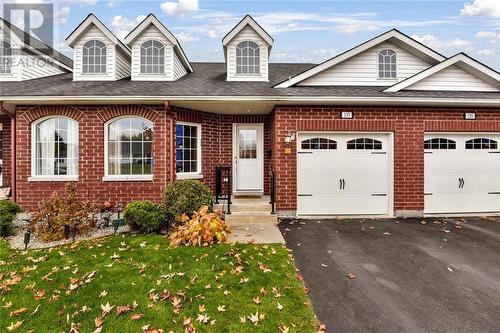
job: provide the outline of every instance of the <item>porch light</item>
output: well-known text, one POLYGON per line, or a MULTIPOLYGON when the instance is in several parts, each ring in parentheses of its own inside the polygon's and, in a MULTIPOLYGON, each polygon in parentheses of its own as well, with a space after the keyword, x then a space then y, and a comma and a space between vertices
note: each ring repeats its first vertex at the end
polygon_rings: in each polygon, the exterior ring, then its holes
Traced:
POLYGON ((287 134, 286 136, 285 134, 284 140, 285 144, 289 144, 295 140, 295 135, 293 134, 287 134))

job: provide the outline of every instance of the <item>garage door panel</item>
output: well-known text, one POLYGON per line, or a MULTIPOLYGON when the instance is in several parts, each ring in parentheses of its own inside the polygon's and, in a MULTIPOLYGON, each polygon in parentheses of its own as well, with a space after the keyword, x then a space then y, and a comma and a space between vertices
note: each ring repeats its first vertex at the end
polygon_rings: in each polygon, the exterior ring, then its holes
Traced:
POLYGON ((500 156, 497 145, 470 145, 479 138, 488 138, 488 142, 499 142, 500 135, 487 133, 461 134, 452 134, 440 133, 438 134, 426 134, 425 139, 438 137, 455 141, 457 146, 453 149, 426 149, 424 168, 425 176, 425 213, 459 213, 494 212, 500 211, 500 195, 496 194, 500 191, 500 156))
MULTIPOLYGON (((345 215, 387 214, 389 209, 388 176, 388 141, 388 134, 352 133, 347 134, 331 133, 301 133, 298 137, 297 185, 298 189, 297 210, 299 215, 328 215, 332 214, 345 215), (360 138, 376 139, 382 143, 382 149, 369 149, 347 149, 349 140, 355 140, 360 138), (301 141, 321 138, 336 141, 336 149, 312 149, 308 143, 302 147, 301 141)), ((363 143, 370 142, 363 139, 363 143)))

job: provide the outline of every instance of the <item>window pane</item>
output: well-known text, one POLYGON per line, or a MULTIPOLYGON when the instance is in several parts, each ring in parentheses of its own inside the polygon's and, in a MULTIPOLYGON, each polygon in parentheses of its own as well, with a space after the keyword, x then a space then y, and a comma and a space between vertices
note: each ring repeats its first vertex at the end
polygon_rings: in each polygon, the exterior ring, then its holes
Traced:
POLYGON ((199 130, 197 126, 180 124, 177 124, 176 131, 176 169, 178 173, 187 172, 198 172, 198 153, 199 137, 198 132, 199 130))

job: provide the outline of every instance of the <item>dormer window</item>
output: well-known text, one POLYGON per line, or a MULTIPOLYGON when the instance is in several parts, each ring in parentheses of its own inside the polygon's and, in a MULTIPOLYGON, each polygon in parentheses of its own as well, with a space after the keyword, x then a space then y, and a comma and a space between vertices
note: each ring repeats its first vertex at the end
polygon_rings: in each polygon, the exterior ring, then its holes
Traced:
POLYGON ((97 40, 90 40, 83 45, 83 73, 88 74, 106 74, 106 45, 104 42, 97 40))
POLYGON ((141 44, 140 59, 140 70, 141 74, 165 74, 165 48, 164 44, 159 41, 155 40, 150 40, 141 44))
POLYGON ((396 57, 396 52, 390 49, 384 49, 378 53, 378 61, 379 69, 378 73, 379 73, 378 77, 382 79, 393 79, 397 78, 396 57))
POLYGON ((12 48, 10 43, 6 41, 1 41, 0 44, 0 74, 11 74, 12 68, 12 48))
POLYGON ((256 75, 260 74, 260 48, 258 44, 254 42, 250 41, 246 41, 239 43, 236 47, 236 73, 242 75, 256 75))

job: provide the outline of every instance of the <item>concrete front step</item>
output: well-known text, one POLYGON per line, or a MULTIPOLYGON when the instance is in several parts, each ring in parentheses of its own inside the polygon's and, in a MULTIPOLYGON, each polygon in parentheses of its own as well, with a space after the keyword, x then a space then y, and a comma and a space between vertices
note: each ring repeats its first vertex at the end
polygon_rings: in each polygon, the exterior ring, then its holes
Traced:
POLYGON ((231 225, 232 224, 253 224, 260 223, 277 225, 277 216, 269 214, 231 214, 226 216, 226 222, 231 225))
MULTIPOLYGON (((246 204, 234 203, 236 204, 231 204, 231 212, 235 212, 256 213, 270 213, 271 211, 271 207, 268 203, 264 204, 246 204)), ((214 209, 227 211, 227 204, 221 205, 223 204, 217 204, 219 205, 214 205, 214 209)))

